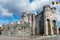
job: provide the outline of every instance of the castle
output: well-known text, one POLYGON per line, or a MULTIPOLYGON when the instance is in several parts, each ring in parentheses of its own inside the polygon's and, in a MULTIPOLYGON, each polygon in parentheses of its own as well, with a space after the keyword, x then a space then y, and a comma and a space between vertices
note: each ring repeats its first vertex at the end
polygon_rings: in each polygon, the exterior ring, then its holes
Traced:
MULTIPOLYGON (((21 33, 20 32, 22 29, 25 29, 26 30, 26 36, 27 34, 29 35, 29 34, 32 34, 32 35, 54 35, 54 34, 59 34, 58 28, 57 28, 57 24, 56 23, 57 22, 57 19, 56 19, 56 8, 55 7, 51 7, 52 6, 46 5, 43 7, 43 10, 39 14, 36 15, 31 13, 31 14, 28 14, 25 11, 24 14, 20 17, 20 25, 22 25, 22 26, 17 26, 17 27, 15 27, 15 31, 17 32, 15 34, 19 34, 20 35, 21 33), (24 26, 26 26, 25 28, 24 26), (24 24, 24 26, 23 25, 24 24), (21 29, 21 28, 23 28, 21 29), (27 30, 29 30, 27 31, 27 30), (29 27, 28 26, 29 26, 29 27), (19 29, 20 28, 20 29, 19 29), (29 32, 29 33, 28 33, 29 32)), ((13 30, 14 27, 12 27, 12 29, 10 29, 9 33, 13 30)), ((4 34, 6 31, 3 31, 4 34)), ((13 31, 13 32, 15 32, 13 31)), ((9 29, 9 28, 8 28, 9 29)))
POLYGON ((43 8, 43 9, 40 13, 36 15, 34 14, 29 14, 25 13, 23 14, 25 15, 21 16, 20 20, 21 18, 20 23, 23 23, 23 21, 29 23, 30 25, 31 28, 32 26, 32 34, 37 35, 48 35, 59 34, 56 22, 57 22, 56 15, 56 8, 54 7, 48 6, 50 5, 45 5, 43 8))

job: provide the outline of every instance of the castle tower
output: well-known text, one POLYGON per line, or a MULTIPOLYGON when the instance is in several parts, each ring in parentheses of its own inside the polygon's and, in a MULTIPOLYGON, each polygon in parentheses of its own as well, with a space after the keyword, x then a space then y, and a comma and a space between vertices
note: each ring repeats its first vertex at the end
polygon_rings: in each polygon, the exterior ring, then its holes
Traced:
POLYGON ((35 16, 37 15, 33 14, 27 14, 25 11, 24 13, 20 18, 20 24, 23 24, 24 22, 28 23, 31 29, 31 34, 35 34, 35 16))
POLYGON ((31 34, 34 35, 35 35, 35 16, 37 15, 33 14, 28 14, 28 23, 30 24, 31 30, 31 34))
POLYGON ((48 6, 50 5, 46 5, 42 8, 44 9, 36 16, 36 25, 39 25, 35 27, 39 28, 37 29, 37 33, 41 35, 49 35, 58 34, 57 29, 58 31, 56 23, 57 20, 56 17, 56 8, 54 7, 48 6))
POLYGON ((29 23, 28 22, 28 15, 25 11, 24 13, 21 17, 20 15, 20 23, 23 24, 25 22, 29 23))
POLYGON ((57 19, 56 18, 56 8, 55 7, 51 7, 48 5, 44 6, 44 10, 43 8, 44 12, 44 18, 45 16, 44 20, 44 24, 45 28, 44 26, 45 32, 43 32, 47 35, 50 35, 57 34, 57 27, 56 23, 57 19))

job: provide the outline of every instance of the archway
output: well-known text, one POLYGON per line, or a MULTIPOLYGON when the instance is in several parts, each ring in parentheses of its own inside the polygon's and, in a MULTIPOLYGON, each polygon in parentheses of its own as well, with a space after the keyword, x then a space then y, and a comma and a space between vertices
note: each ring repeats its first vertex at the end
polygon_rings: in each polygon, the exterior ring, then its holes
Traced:
POLYGON ((48 35, 51 35, 51 28, 50 21, 51 20, 47 19, 47 22, 48 26, 47 24, 48 28, 48 35))
POLYGON ((53 25, 53 33, 56 34, 57 34, 57 30, 56 21, 54 20, 52 21, 53 25))

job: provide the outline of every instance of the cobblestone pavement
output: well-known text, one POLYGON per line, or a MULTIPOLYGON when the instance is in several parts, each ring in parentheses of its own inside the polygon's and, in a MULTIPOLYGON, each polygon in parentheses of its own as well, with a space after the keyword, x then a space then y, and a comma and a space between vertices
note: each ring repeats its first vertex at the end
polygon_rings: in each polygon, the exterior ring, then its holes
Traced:
POLYGON ((32 37, 34 36, 26 37, 22 37, 24 36, 19 37, 7 36, 0 35, 0 40, 60 40, 60 35, 56 35, 50 36, 38 36, 32 37))
POLYGON ((60 35, 57 35, 53 37, 50 37, 42 39, 40 40, 60 40, 60 35))

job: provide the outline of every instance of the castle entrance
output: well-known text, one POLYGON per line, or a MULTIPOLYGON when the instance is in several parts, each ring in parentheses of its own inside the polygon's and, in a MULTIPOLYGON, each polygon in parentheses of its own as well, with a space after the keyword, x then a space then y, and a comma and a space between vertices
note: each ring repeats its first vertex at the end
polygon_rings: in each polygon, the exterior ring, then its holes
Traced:
POLYGON ((52 21, 53 25, 53 33, 56 34, 57 34, 57 30, 56 21, 54 20, 52 21))
POLYGON ((47 19, 48 27, 48 35, 51 35, 51 28, 50 21, 51 20, 47 19))

